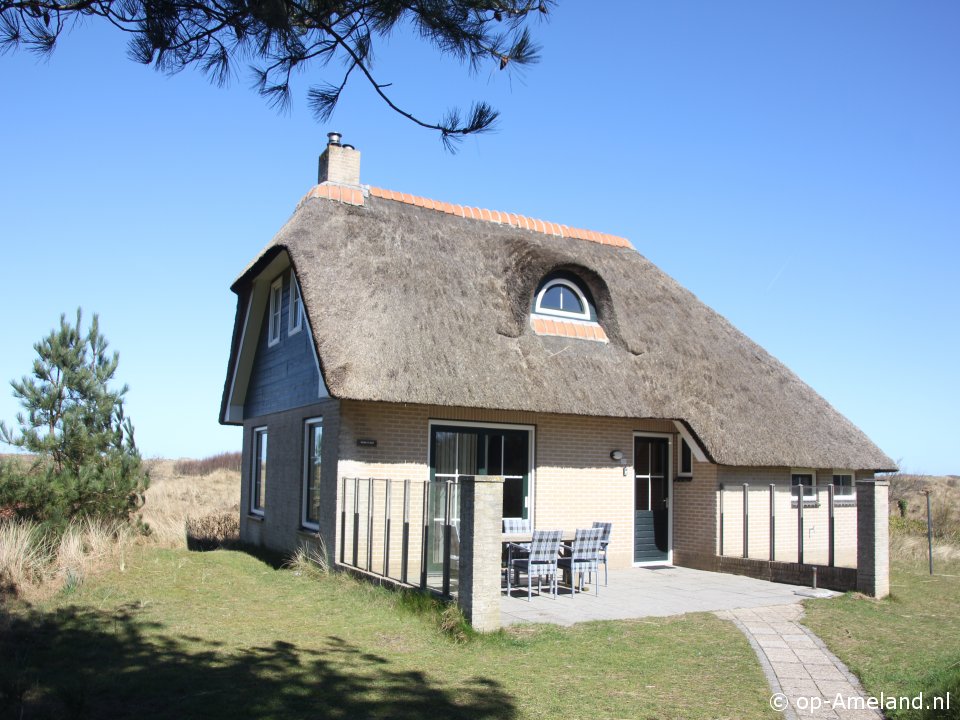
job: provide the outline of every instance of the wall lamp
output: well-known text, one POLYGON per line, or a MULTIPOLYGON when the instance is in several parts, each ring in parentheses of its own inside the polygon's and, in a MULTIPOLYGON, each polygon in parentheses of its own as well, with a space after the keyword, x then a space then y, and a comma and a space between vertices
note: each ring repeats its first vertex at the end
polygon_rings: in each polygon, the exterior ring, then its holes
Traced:
POLYGON ((624 454, 621 450, 613 450, 610 454, 610 458, 614 461, 619 463, 622 467, 624 476, 628 475, 627 474, 627 465, 626 460, 624 454))

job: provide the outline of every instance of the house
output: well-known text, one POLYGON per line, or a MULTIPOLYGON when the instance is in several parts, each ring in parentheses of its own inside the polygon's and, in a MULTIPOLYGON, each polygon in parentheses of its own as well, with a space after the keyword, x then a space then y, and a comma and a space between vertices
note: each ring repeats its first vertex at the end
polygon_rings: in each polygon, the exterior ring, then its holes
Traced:
MULTIPOLYGON (((578 528, 597 520, 613 522, 610 567, 652 562, 755 573, 756 567, 724 563, 722 558, 794 565, 800 537, 823 549, 825 528, 830 527, 831 567, 845 548, 856 567, 859 551, 884 564, 884 548, 858 547, 858 523, 885 522, 885 489, 868 515, 855 499, 879 471, 895 470, 895 463, 806 383, 618 237, 496 211, 465 207, 360 184, 360 153, 334 133, 320 160, 319 179, 281 230, 235 281, 237 312, 219 421, 243 426, 242 540, 286 551, 318 535, 331 556, 344 563, 390 541, 379 509, 438 513, 435 501, 409 497, 409 484, 490 475, 503 476, 503 517, 528 517, 536 527, 578 528), (370 483, 363 492, 354 478, 393 479, 392 502, 370 483), (773 514, 794 525, 774 546, 773 514), (829 487, 829 514, 803 525, 802 512, 826 512, 829 487), (347 517, 370 518, 363 533, 347 517)), ((876 543, 884 529, 871 528, 876 543)))

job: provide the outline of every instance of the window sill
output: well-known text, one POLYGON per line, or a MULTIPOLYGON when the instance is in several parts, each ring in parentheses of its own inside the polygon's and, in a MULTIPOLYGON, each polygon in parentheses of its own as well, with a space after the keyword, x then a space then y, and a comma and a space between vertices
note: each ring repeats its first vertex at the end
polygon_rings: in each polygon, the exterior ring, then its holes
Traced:
POLYGON ((834 501, 834 507, 856 507, 857 503, 855 498, 840 498, 835 496, 834 501))
POLYGON ((320 535, 320 531, 319 528, 313 528, 301 526, 296 531, 299 536, 301 536, 313 539, 319 539, 320 535))
MULTIPOLYGON (((819 508, 822 504, 817 500, 804 500, 803 504, 804 508, 819 508)), ((798 502, 795 500, 791 500, 791 507, 795 509, 798 507, 798 502)))
POLYGON ((675 482, 692 482, 693 478, 692 474, 682 474, 675 477, 675 482))
POLYGON ((247 513, 247 519, 257 522, 264 522, 264 515, 251 512, 247 513))

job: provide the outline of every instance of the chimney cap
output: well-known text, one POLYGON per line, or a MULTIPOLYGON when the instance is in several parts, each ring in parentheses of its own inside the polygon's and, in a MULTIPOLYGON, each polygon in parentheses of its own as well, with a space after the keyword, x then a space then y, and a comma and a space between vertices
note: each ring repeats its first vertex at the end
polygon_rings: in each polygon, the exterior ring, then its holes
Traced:
POLYGON ((328 141, 328 145, 332 145, 339 146, 341 143, 341 139, 342 135, 338 132, 327 132, 328 141))

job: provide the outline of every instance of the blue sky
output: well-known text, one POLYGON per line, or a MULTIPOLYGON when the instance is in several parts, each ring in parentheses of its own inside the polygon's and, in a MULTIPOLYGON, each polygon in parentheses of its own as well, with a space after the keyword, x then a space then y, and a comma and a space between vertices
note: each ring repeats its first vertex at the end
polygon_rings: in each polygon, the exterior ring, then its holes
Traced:
MULTIPOLYGON (((333 119, 322 127, 312 119, 304 97, 317 68, 299 80, 290 114, 276 114, 253 92, 243 67, 227 90, 215 88, 195 71, 169 77, 127 60, 122 35, 91 21, 64 38, 49 61, 21 52, 0 56, 5 144, 0 179, 0 288, 6 309, 0 382, 19 377, 30 369, 33 343, 76 306, 100 313, 103 330, 121 356, 119 377, 130 385, 128 407, 145 456, 199 456, 240 447, 239 431, 216 424, 236 301, 228 285, 278 229, 313 182, 326 131, 337 130, 362 152, 362 182, 449 201, 505 210, 625 236, 647 256, 800 375, 910 472, 960 473, 957 272, 960 267, 960 43, 960 4, 933 0, 921 3, 624 2, 600 13, 588 2, 563 2, 535 34, 544 47, 540 64, 511 77, 485 67, 475 76, 401 33, 379 48, 379 72, 401 103, 432 120, 449 106, 486 98, 504 113, 497 133, 466 139, 457 155, 446 154, 436 137, 392 114, 359 82, 348 89, 333 119)), ((0 392, 0 417, 10 423, 18 407, 8 392, 0 392)))

